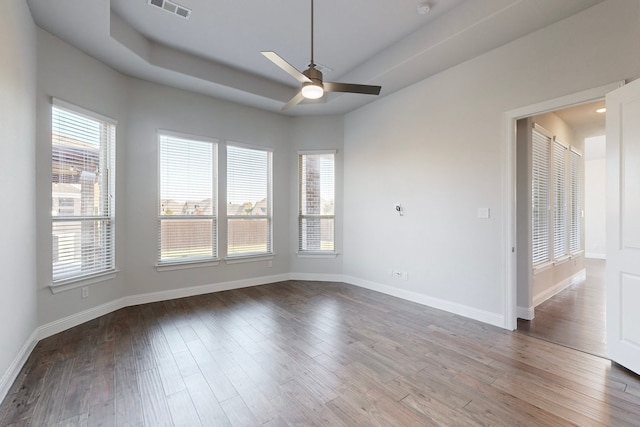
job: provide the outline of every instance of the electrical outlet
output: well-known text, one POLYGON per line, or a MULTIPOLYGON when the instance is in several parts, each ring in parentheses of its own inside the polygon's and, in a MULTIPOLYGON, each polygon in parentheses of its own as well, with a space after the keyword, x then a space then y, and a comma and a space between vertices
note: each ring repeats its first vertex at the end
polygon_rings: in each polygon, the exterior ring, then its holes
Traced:
POLYGON ((273 267, 273 263, 270 259, 268 262, 268 268, 272 268, 273 267))
POLYGON ((408 273, 406 272, 402 272, 401 275, 401 279, 405 281, 408 281, 408 273))
POLYGON ((81 298, 83 299, 88 298, 89 294, 89 288, 87 287, 82 287, 81 290, 81 298))

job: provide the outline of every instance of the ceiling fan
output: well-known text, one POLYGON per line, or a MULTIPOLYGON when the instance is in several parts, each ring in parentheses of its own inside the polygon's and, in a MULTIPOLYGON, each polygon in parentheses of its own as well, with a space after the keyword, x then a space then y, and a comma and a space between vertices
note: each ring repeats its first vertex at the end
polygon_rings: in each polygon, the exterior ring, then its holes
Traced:
POLYGON ((302 85, 300 90, 282 109, 282 111, 287 110, 301 102, 304 99, 317 99, 322 97, 325 92, 342 92, 362 94, 376 95, 380 94, 381 86, 331 82, 323 82, 323 75, 314 62, 314 0, 311 0, 311 58, 308 67, 305 71, 301 72, 294 67, 273 51, 261 51, 262 54, 276 65, 299 81, 302 85))

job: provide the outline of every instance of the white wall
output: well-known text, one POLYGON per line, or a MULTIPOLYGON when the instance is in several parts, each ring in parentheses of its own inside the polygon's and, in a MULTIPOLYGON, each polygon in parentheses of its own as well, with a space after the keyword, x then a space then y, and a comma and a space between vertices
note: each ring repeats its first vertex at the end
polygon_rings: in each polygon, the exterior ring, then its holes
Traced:
POLYGON ((506 163, 502 130, 504 112, 546 100, 640 75, 640 57, 636 52, 640 41, 639 2, 632 0, 608 0, 592 8, 381 99, 345 116, 345 186, 344 271, 346 275, 360 278, 370 286, 381 285, 392 292, 406 294, 478 318, 500 323, 504 322, 504 280, 502 259, 506 244, 502 232, 506 225, 502 172, 506 163), (408 281, 400 281, 388 275, 389 268, 400 268, 408 273, 408 281), (405 217, 398 217, 392 210, 393 202, 402 202, 406 208, 405 217), (477 208, 491 208, 491 219, 478 219, 477 208))
POLYGON ((585 250, 587 258, 606 259, 606 163, 605 152, 606 136, 594 137, 585 139, 585 250))
POLYGON ((0 15, 0 56, 2 63, 0 69, 0 183, 3 205, 0 211, 0 289, 0 338, 0 399, 1 401, 28 351, 29 338, 37 326, 36 295, 36 275, 33 267, 36 256, 35 213, 35 101, 36 79, 36 29, 24 0, 5 0, 0 15))

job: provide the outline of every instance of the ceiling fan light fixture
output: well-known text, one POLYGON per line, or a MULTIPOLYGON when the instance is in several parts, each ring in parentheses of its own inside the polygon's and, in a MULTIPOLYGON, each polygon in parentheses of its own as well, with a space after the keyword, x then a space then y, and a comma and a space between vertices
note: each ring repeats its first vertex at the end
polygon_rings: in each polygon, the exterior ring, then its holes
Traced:
POLYGON ((301 92, 304 98, 309 99, 318 99, 322 97, 324 93, 324 89, 322 83, 317 81, 313 81, 309 82, 305 82, 302 87, 301 92))

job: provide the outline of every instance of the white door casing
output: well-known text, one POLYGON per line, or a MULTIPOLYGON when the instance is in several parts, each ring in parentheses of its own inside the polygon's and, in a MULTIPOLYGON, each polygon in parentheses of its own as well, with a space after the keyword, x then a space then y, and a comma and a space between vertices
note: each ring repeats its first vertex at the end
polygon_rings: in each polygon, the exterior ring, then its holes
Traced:
POLYGON ((636 373, 640 373, 640 182, 640 79, 609 93, 606 97, 607 115, 607 245, 606 288, 607 349, 608 357, 636 373))

